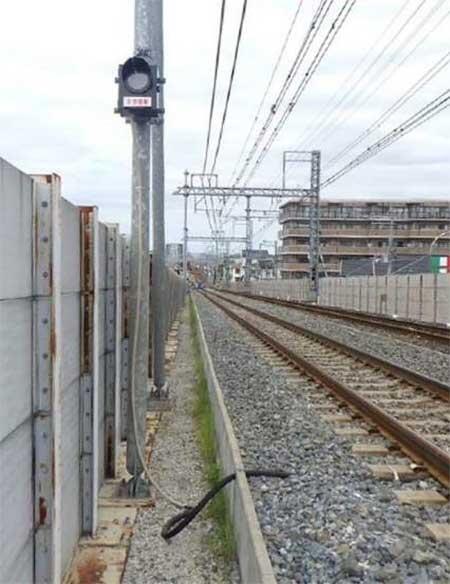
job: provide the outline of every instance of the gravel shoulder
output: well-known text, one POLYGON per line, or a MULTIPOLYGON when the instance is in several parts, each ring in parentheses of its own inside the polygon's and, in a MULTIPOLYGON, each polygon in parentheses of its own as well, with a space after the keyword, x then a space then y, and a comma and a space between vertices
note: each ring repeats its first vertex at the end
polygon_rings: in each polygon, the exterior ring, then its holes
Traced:
MULTIPOLYGON (((210 584, 223 584, 239 581, 236 565, 230 566, 214 555, 209 541, 215 528, 211 521, 200 514, 183 532, 173 538, 172 543, 166 543, 160 535, 162 525, 178 511, 155 493, 156 505, 153 509, 141 510, 138 517, 123 580, 123 584, 155 583, 210 584)), ((179 332, 179 345, 174 367, 169 378, 171 395, 175 402, 174 409, 164 415, 156 436, 156 443, 152 456, 151 467, 160 485, 179 501, 197 502, 209 488, 204 478, 204 465, 198 449, 192 414, 195 395, 193 390, 195 378, 188 314, 185 310, 179 332)))
POLYGON ((242 297, 234 298, 224 293, 224 298, 230 298, 296 324, 303 326, 314 332, 325 334, 331 339, 343 342, 353 347, 407 367, 421 374, 432 377, 450 385, 450 345, 447 354, 407 342, 387 333, 377 332, 372 332, 357 324, 341 323, 335 319, 324 316, 318 317, 309 313, 294 309, 275 305, 261 301, 242 297))
MULTIPOLYGON (((250 482, 258 516, 279 583, 347 583, 442 584, 450 582, 450 550, 447 544, 434 542, 426 534, 425 523, 445 523, 450 521, 450 503, 440 507, 420 507, 398 504, 394 490, 436 488, 436 482, 430 479, 408 483, 382 482, 373 478, 365 462, 350 454, 353 442, 335 434, 330 425, 320 419, 307 395, 311 382, 307 380, 290 383, 255 352, 247 334, 208 301, 197 296, 199 310, 212 357, 246 465, 250 466, 285 468, 293 474, 286 481, 257 479, 250 482)), ((382 459, 368 461, 382 463, 382 459)))

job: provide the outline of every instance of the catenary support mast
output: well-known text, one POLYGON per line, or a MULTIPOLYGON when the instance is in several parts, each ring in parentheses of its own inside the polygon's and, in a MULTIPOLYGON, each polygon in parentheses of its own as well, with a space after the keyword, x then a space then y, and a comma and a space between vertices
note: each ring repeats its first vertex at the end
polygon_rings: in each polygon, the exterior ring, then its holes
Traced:
POLYGON ((246 254, 245 269, 244 276, 246 284, 250 283, 251 270, 252 260, 251 262, 252 234, 251 207, 251 197, 247 195, 246 200, 246 248, 247 246, 246 254))
MULTIPOLYGON (((142 446, 144 442, 147 396, 148 374, 148 356, 149 344, 148 339, 149 317, 149 215, 150 171, 150 121, 146 119, 131 119, 133 149, 132 154, 132 215, 130 256, 130 294, 131 306, 130 315, 131 361, 133 365, 130 372, 130 387, 129 392, 131 397, 131 384, 134 384, 135 416, 136 437, 133 431, 128 432, 127 443, 127 470, 137 480, 143 469, 138 456, 136 445, 136 438, 142 446)), ((150 47, 150 27, 149 0, 135 0, 135 54, 148 54, 150 47)), ((129 428, 133 428, 133 409, 130 406, 128 414, 129 428)))
MULTIPOLYGON (((152 315, 151 322, 152 326, 153 380, 155 396, 163 397, 166 393, 165 362, 165 332, 167 315, 166 304, 167 297, 166 290, 165 253, 165 228, 164 205, 165 173, 164 148, 164 113, 161 113, 153 122, 151 127, 152 143, 152 226, 153 246, 152 269, 152 315)), ((160 78, 164 79, 163 24, 163 9, 162 0, 148 0, 150 39, 150 58, 153 64, 158 66, 160 78)), ((160 90, 159 102, 160 108, 164 109, 164 86, 162 82, 160 90)))

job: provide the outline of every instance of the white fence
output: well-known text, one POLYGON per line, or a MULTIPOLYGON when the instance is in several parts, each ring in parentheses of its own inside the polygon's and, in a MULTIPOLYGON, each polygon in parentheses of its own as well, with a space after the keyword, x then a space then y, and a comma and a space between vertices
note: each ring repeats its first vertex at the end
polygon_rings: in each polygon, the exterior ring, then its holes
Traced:
MULTIPOLYGON (((128 368, 128 245, 116 226, 99 223, 96 207, 76 207, 61 197, 59 176, 51 175, 29 177, 0 158, 0 389, 2 400, 0 411, 0 583, 60 582, 69 566, 81 534, 94 534, 97 523, 97 498, 104 480, 117 474, 119 442, 126 436, 128 368)), ((183 301, 182 278, 170 275, 170 297, 178 308, 183 301)), ((170 319, 175 318, 176 307, 170 306, 170 319)))
MULTIPOLYGON (((412 274, 414 275, 360 276, 344 278, 321 278, 319 304, 381 314, 394 315, 403 318, 439 323, 450 323, 450 274, 412 274)), ((290 280, 251 281, 249 290, 254 294, 259 294, 286 299, 309 300, 309 283, 307 279, 290 280)), ((244 289, 243 284, 236 284, 232 287, 237 290, 244 289)))

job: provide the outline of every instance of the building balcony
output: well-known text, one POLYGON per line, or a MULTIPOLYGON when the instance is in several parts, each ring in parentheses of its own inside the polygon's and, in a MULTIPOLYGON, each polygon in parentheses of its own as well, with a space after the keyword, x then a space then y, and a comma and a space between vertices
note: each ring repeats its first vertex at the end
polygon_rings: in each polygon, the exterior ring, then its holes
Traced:
MULTIPOLYGON (((387 246, 377 247, 379 246, 343 246, 321 245, 320 249, 320 253, 325 256, 335 255, 338 256, 378 256, 386 254, 388 250, 387 246)), ((392 252, 398 255, 425 255, 429 253, 429 246, 402 247, 393 246, 392 252)), ((306 256, 309 252, 309 245, 290 245, 282 247, 279 253, 282 255, 295 255, 306 256)), ((446 253, 447 248, 435 248, 434 253, 446 253)))
MULTIPOLYGON (((440 230, 436 229, 398 229, 394 228, 393 232, 388 228, 378 228, 374 226, 369 229, 364 229, 357 227, 339 230, 322 226, 320 230, 320 235, 321 239, 329 238, 348 239, 368 238, 369 239, 388 239, 392 235, 395 240, 400 240, 412 238, 428 239, 430 242, 438 235, 440 230)), ((309 238, 309 230, 306 226, 298 228, 285 228, 279 232, 279 239, 285 239, 291 237, 300 237, 309 238)), ((441 241, 448 241, 450 244, 450 234, 442 237, 441 241)))
MULTIPOLYGON (((368 223, 373 222, 383 222, 388 223, 392 218, 394 222, 445 222, 450 221, 450 210, 446 212, 415 215, 411 215, 395 214, 391 217, 387 215, 372 215, 364 214, 358 215, 332 214, 322 209, 320 215, 321 221, 344 222, 364 222, 368 223)), ((289 220, 304 222, 309 221, 309 215, 295 210, 289 211, 281 211, 279 215, 279 223, 283 223, 289 220)))

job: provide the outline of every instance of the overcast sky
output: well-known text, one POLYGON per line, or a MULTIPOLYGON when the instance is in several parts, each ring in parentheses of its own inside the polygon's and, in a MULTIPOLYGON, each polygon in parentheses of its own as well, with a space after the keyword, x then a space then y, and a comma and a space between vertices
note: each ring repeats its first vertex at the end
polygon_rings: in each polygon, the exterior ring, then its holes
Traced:
MULTIPOLYGON (((26 172, 56 172, 62 176, 64 197, 78 204, 97 204, 102 220, 120 222, 124 231, 128 231, 130 211, 130 130, 120 117, 113 114, 116 98, 115 76, 117 65, 130 55, 133 44, 133 0, 80 0, 73 2, 54 0, 3 3, 0 14, 0 156, 26 172)), ((359 0, 253 180, 252 185, 280 184, 282 150, 299 148, 323 150, 323 176, 326 177, 450 86, 449 66, 442 71, 365 141, 332 167, 326 162, 368 127, 448 51, 449 0, 359 0), (328 127, 305 143, 324 114, 350 89, 392 35, 396 38, 368 75, 362 78, 358 93, 351 93, 336 111, 341 124, 328 127), (402 33, 395 33, 419 5, 423 5, 402 33), (382 33, 403 5, 404 9, 383 37, 382 33), (374 44, 365 61, 360 62, 374 44)), ((180 241, 182 224, 182 201, 170 195, 182 181, 184 169, 199 173, 203 160, 221 0, 165 0, 166 102, 166 241, 180 241)), ((358 198, 449 198, 450 108, 322 192, 323 197, 358 198)), ((299 0, 249 0, 236 76, 217 169, 222 183, 227 185, 299 0)), ((225 21, 223 49, 212 143, 215 147, 232 60, 242 0, 228 0, 225 21)), ((257 126, 262 123, 281 86, 319 0, 304 0, 293 34, 257 126)), ((208 234, 207 222, 202 212, 190 217, 191 233, 208 234)), ((324 33, 344 0, 336 0, 324 27, 324 33)), ((294 171, 288 178, 291 187, 304 178, 294 171)), ((264 239, 274 239, 275 225, 259 236, 264 239)), ((299 82, 294 81, 286 103, 299 82)))

